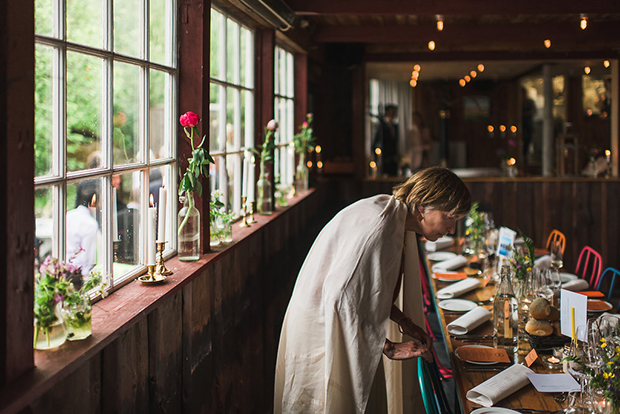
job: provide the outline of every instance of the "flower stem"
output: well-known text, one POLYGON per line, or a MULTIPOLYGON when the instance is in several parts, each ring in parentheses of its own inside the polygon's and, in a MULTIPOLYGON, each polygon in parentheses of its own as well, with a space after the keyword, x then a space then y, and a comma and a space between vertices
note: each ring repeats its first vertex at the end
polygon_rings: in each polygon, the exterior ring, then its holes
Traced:
POLYGON ((190 214, 189 214, 192 209, 193 209, 194 205, 193 195, 189 194, 191 193, 186 193, 186 197, 188 197, 187 210, 186 214, 180 226, 179 225, 178 234, 180 235, 189 218, 190 214))

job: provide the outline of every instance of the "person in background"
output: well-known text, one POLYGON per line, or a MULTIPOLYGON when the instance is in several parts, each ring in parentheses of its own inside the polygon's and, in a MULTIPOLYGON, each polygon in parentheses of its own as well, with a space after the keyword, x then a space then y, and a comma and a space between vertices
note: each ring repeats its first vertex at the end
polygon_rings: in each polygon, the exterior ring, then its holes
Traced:
POLYGON ((399 138, 397 121, 398 109, 396 105, 386 105, 383 117, 379 116, 379 123, 373 137, 371 149, 372 154, 380 168, 380 173, 390 176, 398 176, 398 166, 400 158, 398 152, 398 142, 399 138), (377 147, 381 150, 381 155, 377 157, 376 152, 377 147))
POLYGON ((527 156, 530 150, 530 146, 533 138, 535 126, 534 125, 534 120, 536 113, 536 105, 533 99, 529 98, 526 88, 521 88, 522 96, 522 127, 523 149, 524 160, 527 160, 527 156))
MULTIPOLYGON (((382 354, 391 360, 404 360, 421 356, 432 361, 432 341, 424 330, 409 317, 424 322, 416 237, 406 237, 406 231, 417 233, 432 241, 455 231, 456 222, 471 209, 471 197, 465 184, 451 171, 437 166, 416 173, 405 182, 395 187, 392 195, 379 195, 358 201, 338 213, 323 229, 314 243, 301 269, 283 322, 276 366, 274 413, 364 413, 382 354), (396 323, 406 336, 402 342, 387 340, 388 328, 393 331, 390 320, 396 323), (416 309, 407 316, 401 310, 416 309), (402 302, 402 308, 395 305, 396 298, 402 302)), ((388 390, 388 398, 395 398, 396 391, 388 390)))
POLYGON ((96 263, 97 249, 96 249, 99 226, 89 207, 96 207, 99 197, 100 192, 98 179, 93 179, 80 182, 76 187, 77 192, 76 197, 75 209, 68 211, 66 215, 66 260, 71 262, 76 266, 81 267, 83 277, 87 277, 96 263))

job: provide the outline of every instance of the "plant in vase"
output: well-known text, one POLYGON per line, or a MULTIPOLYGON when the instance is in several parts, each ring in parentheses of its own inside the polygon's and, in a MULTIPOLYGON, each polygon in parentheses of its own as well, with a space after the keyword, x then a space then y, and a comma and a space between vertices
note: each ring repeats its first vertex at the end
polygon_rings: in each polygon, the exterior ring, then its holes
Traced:
POLYGON ((232 222, 234 219, 234 213, 226 211, 224 203, 220 199, 223 193, 220 192, 216 191, 211 194, 210 205, 210 244, 213 246, 224 243, 232 242, 232 222))
POLYGON ((275 147, 274 136, 278 126, 277 122, 274 119, 270 120, 265 128, 265 131, 263 143, 260 147, 260 151, 256 149, 251 150, 260 156, 260 161, 259 178, 257 184, 258 197, 257 198, 257 211, 261 214, 271 214, 273 210, 273 206, 272 199, 273 195, 272 186, 268 176, 267 175, 267 163, 274 161, 274 153, 275 147))
POLYGON ((306 159, 306 155, 314 150, 315 137, 313 135, 313 126, 312 128, 313 117, 313 113, 308 113, 305 121, 300 127, 300 132, 294 136, 293 140, 295 151, 299 157, 297 166, 295 172, 295 184, 297 192, 303 192, 307 191, 309 174, 306 159))
POLYGON ((529 317, 529 309, 532 302, 536 297, 536 289, 532 272, 534 253, 534 245, 532 239, 526 236, 518 229, 518 234, 524 240, 525 248, 514 248, 510 261, 511 269, 514 277, 513 282, 514 290, 518 301, 519 325, 519 353, 524 353, 529 352, 530 348, 529 342, 526 340, 525 331, 525 326, 529 317))
POLYGON ((478 211, 479 206, 478 202, 474 202, 466 219, 466 233, 465 233, 467 245, 464 249, 465 254, 466 253, 477 255, 483 251, 484 236, 486 229, 486 225, 483 212, 478 211))
POLYGON ((194 261, 199 259, 200 253, 200 212, 195 208, 194 192, 200 197, 202 194, 202 186, 200 182, 200 176, 209 177, 209 164, 214 163, 213 159, 205 148, 206 134, 198 146, 194 146, 194 135, 201 137, 197 125, 200 119, 196 113, 188 112, 180 117, 180 122, 191 145, 192 155, 188 160, 188 166, 181 180, 179 187, 179 195, 184 207, 178 212, 178 258, 182 261, 194 261))
POLYGON ((67 331, 67 339, 71 341, 84 339, 91 335, 91 321, 92 305, 89 292, 95 288, 101 296, 105 297, 104 285, 102 282, 102 275, 98 272, 91 272, 88 279, 84 281, 80 272, 79 277, 73 279, 73 283, 68 288, 63 300, 62 313, 67 331))

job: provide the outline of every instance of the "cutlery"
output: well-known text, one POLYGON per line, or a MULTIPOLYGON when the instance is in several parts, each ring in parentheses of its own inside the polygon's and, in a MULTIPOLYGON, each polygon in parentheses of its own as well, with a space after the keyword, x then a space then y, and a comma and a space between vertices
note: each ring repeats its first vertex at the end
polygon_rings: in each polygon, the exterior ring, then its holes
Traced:
POLYGON ((464 341, 469 340, 491 340, 495 337, 492 335, 476 335, 466 334, 464 335, 450 335, 451 338, 464 341))

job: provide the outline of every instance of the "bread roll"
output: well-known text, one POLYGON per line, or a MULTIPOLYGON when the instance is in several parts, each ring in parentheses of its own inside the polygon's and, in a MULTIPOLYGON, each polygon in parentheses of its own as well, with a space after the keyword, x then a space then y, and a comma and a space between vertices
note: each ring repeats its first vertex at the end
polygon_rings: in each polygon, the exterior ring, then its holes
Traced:
POLYGON ((553 327, 549 321, 533 319, 530 319, 527 323, 525 328, 528 333, 535 336, 548 336, 552 334, 554 330, 553 327))
POLYGON ((532 317, 536 319, 543 320, 548 318, 551 312, 550 305, 549 301, 544 298, 536 298, 530 306, 530 313, 532 317))
POLYGON ((559 321, 560 319, 560 310, 557 308, 553 306, 551 306, 550 309, 550 314, 547 319, 552 322, 559 321))

